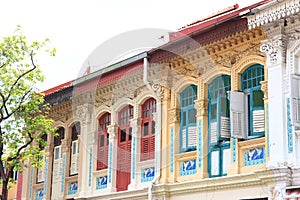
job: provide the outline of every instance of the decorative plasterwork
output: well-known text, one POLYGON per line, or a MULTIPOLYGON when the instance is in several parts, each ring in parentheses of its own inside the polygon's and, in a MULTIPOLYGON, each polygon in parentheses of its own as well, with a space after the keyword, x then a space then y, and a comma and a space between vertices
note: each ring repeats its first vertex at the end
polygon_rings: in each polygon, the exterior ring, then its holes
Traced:
MULTIPOLYGON (((242 59, 231 68, 231 80, 235 81, 231 83, 232 88, 230 88, 234 91, 236 91, 240 90, 240 80, 239 76, 250 66, 254 64, 260 64, 264 66, 266 65, 265 61, 266 61, 265 57, 262 57, 258 55, 250 55, 252 56, 248 56, 242 59)), ((267 70, 265 70, 265 77, 267 77, 267 70)))
POLYGON ((277 2, 279 1, 274 1, 277 3, 272 6, 271 7, 261 11, 258 11, 255 15, 249 16, 248 17, 248 28, 250 29, 266 24, 276 21, 276 20, 285 18, 291 15, 294 15, 300 11, 300 1, 298 0, 288 0, 290 1, 285 1, 281 3, 277 2))
POLYGON ((264 42, 260 48, 261 52, 266 53, 268 57, 268 61, 272 64, 276 64, 280 62, 285 62, 285 58, 286 42, 286 38, 282 37, 280 38, 275 38, 274 40, 270 40, 266 42, 264 42))
POLYGON ((170 123, 175 123, 179 121, 180 109, 174 108, 169 109, 168 113, 169 123, 172 124, 170 123))
POLYGON ((193 101, 195 102, 195 107, 197 111, 197 117, 206 116, 208 116, 208 109, 207 111, 208 105, 208 100, 204 99, 200 99, 202 100, 197 100, 193 101))

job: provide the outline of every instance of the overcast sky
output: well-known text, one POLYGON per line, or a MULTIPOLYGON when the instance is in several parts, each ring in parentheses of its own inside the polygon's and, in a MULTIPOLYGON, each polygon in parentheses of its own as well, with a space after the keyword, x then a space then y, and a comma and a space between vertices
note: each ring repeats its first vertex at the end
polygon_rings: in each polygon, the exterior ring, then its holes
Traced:
MULTIPOLYGON (((47 78, 45 82, 40 88, 44 90, 77 78, 81 72, 80 69, 86 67, 84 63, 87 58, 96 48, 117 35, 134 30, 148 28, 160 29, 174 31, 183 26, 220 10, 238 3, 241 8, 252 4, 260 0, 211 0, 207 1, 201 0, 188 0, 184 1, 170 0, 73 0, 13 0, 1 2, 0 23, 0 37, 11 34, 17 25, 21 25, 23 32, 29 39, 40 40, 46 38, 50 38, 52 44, 57 50, 57 55, 53 58, 40 58, 39 62, 47 78)), ((157 39, 159 37, 158 33, 154 32, 153 38, 157 39)), ((91 63, 92 66, 96 64, 91 63)))

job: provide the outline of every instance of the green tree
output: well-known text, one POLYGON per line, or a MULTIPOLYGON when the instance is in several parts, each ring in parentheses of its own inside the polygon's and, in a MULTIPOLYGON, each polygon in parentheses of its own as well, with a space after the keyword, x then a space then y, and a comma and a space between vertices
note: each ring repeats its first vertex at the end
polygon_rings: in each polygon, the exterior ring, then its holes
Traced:
POLYGON ((14 172, 22 173, 24 169, 30 165, 36 168, 40 168, 44 165, 42 159, 44 152, 40 149, 47 143, 40 137, 45 134, 54 134, 55 130, 52 126, 53 122, 47 115, 50 107, 44 101, 43 94, 37 89, 37 84, 42 82, 44 78, 36 60, 37 54, 45 51, 54 57, 55 49, 49 50, 49 43, 48 39, 41 42, 36 41, 28 43, 19 26, 16 31, 10 36, 0 38, 0 159, 0 174, 2 186, 2 191, 1 200, 6 200, 9 187, 9 183, 13 183, 15 181, 11 178, 14 172))

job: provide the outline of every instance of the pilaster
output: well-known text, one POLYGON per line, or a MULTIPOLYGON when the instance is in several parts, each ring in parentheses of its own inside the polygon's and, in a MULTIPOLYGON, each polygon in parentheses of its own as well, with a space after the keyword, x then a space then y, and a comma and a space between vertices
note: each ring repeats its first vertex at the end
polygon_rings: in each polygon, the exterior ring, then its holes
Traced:
MULTIPOLYGON (((286 134, 287 133, 286 128, 286 104, 284 92, 285 83, 284 78, 284 74, 286 67, 286 49, 287 37, 280 32, 275 36, 274 36, 268 40, 264 41, 261 47, 261 51, 267 55, 267 65, 266 67, 268 76, 266 80, 268 85, 267 90, 265 89, 264 84, 262 88, 265 94, 265 98, 267 98, 267 105, 266 109, 268 118, 267 117, 266 139, 268 147, 267 148, 267 155, 269 155, 269 160, 266 165, 271 168, 280 165, 286 161, 287 150, 286 143, 287 139, 286 134)), ((272 31, 272 35, 274 35, 274 31, 272 31)))
POLYGON ((118 132, 118 128, 117 124, 113 124, 115 123, 112 124, 108 126, 109 139, 109 143, 108 162, 108 179, 107 188, 109 192, 115 192, 116 190, 116 179, 117 161, 117 152, 118 146, 117 142, 118 132))
POLYGON ((130 125, 132 128, 132 134, 131 159, 131 179, 130 184, 128 187, 129 190, 133 190, 137 188, 138 181, 137 176, 138 178, 137 173, 139 173, 137 170, 137 163, 139 160, 140 156, 140 147, 141 129, 141 119, 139 118, 135 118, 130 120, 130 125))
POLYGON ((207 99, 199 99, 195 101, 195 107, 197 111, 197 128, 198 132, 197 139, 197 175, 199 179, 206 178, 208 177, 208 170, 207 166, 208 160, 208 141, 208 134, 204 134, 209 132, 208 131, 207 123, 208 117, 208 103, 207 99))
POLYGON ((80 198, 85 196, 87 191, 89 190, 89 185, 88 181, 89 175, 89 149, 90 151, 89 144, 89 138, 91 130, 91 116, 92 110, 93 108, 91 104, 87 103, 77 106, 75 113, 78 118, 80 119, 81 123, 81 133, 79 137, 79 149, 80 147, 79 156, 79 165, 80 165, 78 173, 78 185, 77 196, 80 198))

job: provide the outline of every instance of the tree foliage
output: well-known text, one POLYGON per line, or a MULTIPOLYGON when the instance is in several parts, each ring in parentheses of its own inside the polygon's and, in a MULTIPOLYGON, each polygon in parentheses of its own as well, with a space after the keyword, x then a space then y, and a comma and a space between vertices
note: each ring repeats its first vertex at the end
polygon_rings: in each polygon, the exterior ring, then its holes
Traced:
POLYGON ((53 134, 55 131, 52 125, 53 121, 47 117, 49 106, 44 101, 43 95, 36 86, 43 81, 45 77, 43 76, 36 59, 38 54, 45 51, 53 57, 55 53, 55 49, 48 49, 49 40, 28 42, 18 26, 16 31, 10 36, 0 38, 0 159, 0 176, 2 180, 2 194, 1 199, 7 199, 7 193, 8 183, 13 181, 11 177, 14 171, 21 173, 27 167, 27 163, 36 168, 41 168, 43 164, 42 158, 45 152, 40 149, 47 143, 40 137, 45 134, 53 134))

